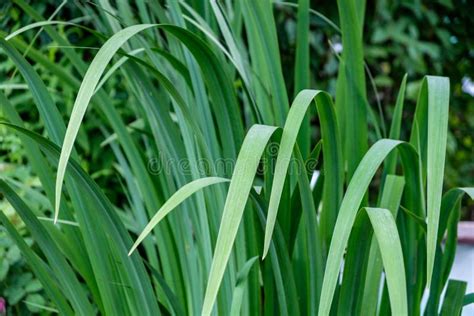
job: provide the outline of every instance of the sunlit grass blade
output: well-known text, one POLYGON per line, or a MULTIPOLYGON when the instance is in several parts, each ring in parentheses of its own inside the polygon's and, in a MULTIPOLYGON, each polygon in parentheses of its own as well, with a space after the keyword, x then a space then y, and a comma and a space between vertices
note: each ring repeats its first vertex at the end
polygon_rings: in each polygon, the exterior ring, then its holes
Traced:
POLYGON ((208 177, 195 180, 187 184, 181 188, 166 201, 161 208, 157 211, 155 215, 146 226, 141 233, 127 255, 131 255, 132 253, 138 246, 150 233, 153 229, 161 220, 186 199, 194 193, 206 187, 211 185, 231 181, 225 178, 213 177, 208 177))
POLYGON ((408 308, 406 287, 405 272, 402 250, 395 220, 391 212, 387 209, 375 208, 365 208, 372 224, 383 262, 392 310, 392 315, 408 315, 408 308))
POLYGON ((82 25, 74 23, 63 21, 43 21, 41 22, 37 22, 29 24, 23 27, 22 27, 6 36, 5 39, 7 41, 21 34, 22 33, 27 31, 31 29, 38 28, 43 26, 52 25, 67 25, 71 26, 82 27, 82 25))
POLYGON ((449 79, 441 77, 433 77, 429 76, 424 80, 428 95, 428 117, 427 160, 427 223, 428 227, 427 238, 427 286, 430 287, 436 249, 436 245, 442 195, 447 139, 449 100, 449 79))
MULTIPOLYGON (((324 215, 335 220, 341 197, 343 181, 342 176, 342 157, 338 131, 333 105, 330 96, 322 91, 312 90, 304 90, 298 94, 293 102, 284 127, 277 159, 271 192, 265 235, 263 257, 266 256, 271 239, 274 226, 276 222, 278 209, 289 164, 300 126, 309 106, 314 101, 321 121, 321 125, 323 144, 323 153, 326 177, 325 178, 325 187, 323 200, 324 208, 323 213, 329 213, 324 215)), ((328 219, 327 226, 331 225, 331 219, 328 219)), ((329 227, 327 234, 331 235, 331 230, 329 227)))
MULTIPOLYGON (((377 244, 377 241, 374 237, 371 242, 369 256, 367 266, 367 272, 362 299, 362 304, 360 307, 366 315, 376 315, 380 284, 380 280, 382 276, 382 271, 383 267, 382 263, 382 259, 380 255, 380 245, 377 244)), ((391 212, 392 216, 396 219, 404 186, 404 178, 400 176, 388 175, 385 181, 383 193, 379 207, 387 209, 391 212)))
POLYGON ((67 162, 71 154, 76 136, 90 101, 105 69, 115 54, 128 39, 137 33, 153 26, 150 24, 135 25, 121 31, 110 38, 99 51, 90 65, 85 75, 75 101, 66 133, 64 139, 59 162, 56 181, 55 197, 55 211, 54 218, 56 222, 58 218, 62 187, 66 169, 67 162))
MULTIPOLYGON (((0 38, 1 69, 8 81, 0 84, 0 116, 9 123, 0 122, 1 151, 7 148, 0 187, 7 212, 0 212, 0 221, 44 288, 46 303, 33 306, 27 297, 19 309, 52 307, 61 314, 140 315, 347 315, 429 315, 457 313, 470 297, 460 290, 463 284, 450 282, 443 305, 444 293, 456 255, 458 222, 461 218, 463 195, 474 196, 473 188, 450 188, 453 178, 443 183, 445 158, 450 154, 447 142, 449 83, 446 78, 430 77, 408 84, 397 70, 391 78, 384 75, 391 65, 374 65, 387 48, 374 47, 379 41, 378 10, 365 21, 367 0, 339 0, 329 6, 318 7, 341 26, 311 8, 313 0, 294 0, 290 3, 275 0, 145 1, 58 2, 51 7, 24 0, 11 0, 0 38), (414 86, 421 88, 413 117, 411 99, 414 86), (389 140, 385 126, 384 113, 392 114, 389 140), (388 107, 396 94, 394 82, 401 83, 393 110, 388 107), (330 92, 307 90, 314 83, 330 92), (371 70, 381 68, 384 74, 371 75, 371 70), (410 143, 400 141, 411 132, 410 143), (378 104, 378 116, 369 102, 378 104), (333 51, 326 52, 325 37, 333 51), (366 75, 372 86, 367 92, 366 75)), ((4 261, 0 266, 0 279, 4 273, 4 261)), ((402 69, 417 77, 420 73, 402 69)))
POLYGON ((204 300, 202 311, 202 315, 210 315, 226 268, 242 217, 246 202, 250 192, 258 165, 264 150, 270 138, 277 129, 276 127, 261 125, 254 125, 248 132, 240 150, 233 173, 223 213, 216 244, 204 300))
POLYGON ((390 152, 397 147, 401 155, 404 168, 404 173, 406 178, 407 190, 415 194, 421 189, 421 181, 417 161, 418 161, 416 152, 411 145, 399 141, 383 139, 375 143, 368 151, 359 165, 348 187, 340 208, 329 250, 323 282, 319 311, 318 315, 329 315, 332 301, 338 278, 340 267, 351 230, 357 216, 357 212, 366 192, 372 178, 380 165, 390 152))

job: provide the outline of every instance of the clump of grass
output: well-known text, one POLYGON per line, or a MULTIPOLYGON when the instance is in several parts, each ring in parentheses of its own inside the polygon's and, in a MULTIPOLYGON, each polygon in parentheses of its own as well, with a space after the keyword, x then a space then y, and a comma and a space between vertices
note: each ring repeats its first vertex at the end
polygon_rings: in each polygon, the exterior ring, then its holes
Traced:
POLYGON ((474 197, 473 188, 455 188, 443 194, 443 185, 449 101, 449 79, 427 76, 422 82, 409 140, 400 140, 406 78, 402 81, 388 136, 367 100, 362 35, 364 11, 352 1, 338 1, 343 50, 340 60, 335 105, 331 94, 310 88, 308 27, 311 11, 307 0, 299 1, 295 69, 295 91, 287 91, 282 72, 271 1, 203 2, 202 6, 170 1, 165 8, 158 3, 136 2, 137 15, 132 15, 132 5, 124 2, 79 6, 91 18, 92 28, 43 17, 23 0, 14 2, 36 22, 9 34, 1 33, 0 48, 18 68, 43 122, 47 138, 29 131, 8 98, 0 91, 0 101, 7 126, 21 138, 32 167, 40 179, 46 196, 54 208, 53 222, 41 220, 46 214, 37 214, 11 188, 7 179, 0 180, 0 190, 15 208, 39 246, 40 252, 30 250, 2 212, 0 220, 18 245, 60 313, 84 315, 237 314, 327 315, 332 314, 404 315, 433 314, 441 308, 445 315, 459 314, 465 293, 465 283, 448 279, 456 247, 456 229, 463 193, 474 197), (106 142, 115 156, 129 204, 119 211, 79 164, 74 144, 83 122, 87 122, 88 108, 99 116, 106 142), (35 32, 40 27, 60 46, 71 46, 67 38, 57 31, 58 24, 68 28, 81 27, 104 43, 90 63, 84 62, 77 50, 65 49, 63 58, 81 78, 57 65, 21 39, 25 32, 35 32), (77 93, 67 127, 51 92, 21 52, 27 54, 30 60, 77 93), (124 106, 136 121, 127 126, 108 91, 115 88, 112 79, 119 74, 130 99, 124 106), (311 137, 310 115, 317 115, 322 138, 315 142, 311 137), (299 168, 316 161, 320 174, 314 187, 310 185, 313 170, 299 168), (164 168, 152 173, 146 162, 156 156, 164 168), (367 189, 381 168, 381 184, 376 193, 367 189), (369 128, 375 128, 378 140, 370 144, 368 138, 369 128), (422 306, 422 295, 429 290, 428 304, 422 306), (218 168, 221 162, 232 162, 232 168, 218 168), (138 124, 143 132, 137 137, 134 132, 138 124), (440 295, 447 284, 445 300, 440 295), (295 95, 290 106, 288 95, 295 95))

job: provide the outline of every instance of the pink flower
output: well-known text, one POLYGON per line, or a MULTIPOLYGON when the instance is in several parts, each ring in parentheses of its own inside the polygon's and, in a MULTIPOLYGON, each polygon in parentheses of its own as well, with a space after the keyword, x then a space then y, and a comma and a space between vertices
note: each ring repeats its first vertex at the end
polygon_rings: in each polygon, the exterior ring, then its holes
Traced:
POLYGON ((4 298, 2 297, 0 297, 0 315, 6 314, 6 302, 4 298))

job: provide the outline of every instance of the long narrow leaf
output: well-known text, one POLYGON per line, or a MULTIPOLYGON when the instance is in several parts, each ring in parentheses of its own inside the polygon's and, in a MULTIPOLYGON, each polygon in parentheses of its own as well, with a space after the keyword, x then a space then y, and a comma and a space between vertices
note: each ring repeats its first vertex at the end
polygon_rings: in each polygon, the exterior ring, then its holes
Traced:
POLYGON ((263 125, 254 125, 248 132, 238 156, 227 196, 215 249, 202 310, 202 315, 210 315, 226 268, 242 217, 246 202, 248 198, 259 162, 265 148, 270 138, 277 128, 263 125))
POLYGON ((386 276, 392 310, 392 315, 408 315, 408 308, 406 287, 405 272, 402 249, 394 217, 390 211, 386 209, 374 208, 365 208, 372 224, 380 251, 386 276))
MULTIPOLYGON (((321 121, 321 125, 323 142, 323 153, 325 164, 325 187, 323 201, 324 208, 323 213, 329 213, 324 215, 329 217, 327 226, 331 226, 331 222, 335 221, 336 216, 342 194, 342 157, 337 124, 331 98, 328 94, 321 91, 313 90, 304 90, 298 94, 293 102, 284 127, 276 164, 270 199, 264 245, 263 258, 267 253, 276 219, 281 196, 289 164, 300 126, 308 108, 314 99, 321 121)), ((330 235, 333 229, 329 228, 326 234, 330 235)))

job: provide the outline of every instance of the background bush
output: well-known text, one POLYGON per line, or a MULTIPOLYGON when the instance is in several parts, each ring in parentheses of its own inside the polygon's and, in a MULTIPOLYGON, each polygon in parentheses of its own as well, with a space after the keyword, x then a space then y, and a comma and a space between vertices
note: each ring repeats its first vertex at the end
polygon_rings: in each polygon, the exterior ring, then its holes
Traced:
MULTIPOLYGON (((383 115, 390 121, 400 83, 405 73, 409 75, 404 119, 411 121, 422 76, 427 73, 444 75, 451 78, 450 132, 448 140, 448 152, 445 183, 446 187, 471 185, 474 177, 473 133, 474 123, 474 98, 461 87, 473 72, 473 40, 469 33, 474 23, 469 13, 474 7, 469 1, 444 1, 424 3, 420 1, 379 1, 367 4, 366 21, 364 28, 364 56, 373 78, 374 89, 368 84, 370 104, 380 103, 383 115)), ((77 140, 82 166, 100 186, 116 207, 127 207, 127 197, 122 190, 116 190, 123 185, 118 175, 114 152, 111 148, 101 146, 104 134, 109 132, 103 128, 101 116, 90 116, 83 124, 77 140)), ((19 257, 15 257, 15 247, 5 238, 6 242, 0 245, 1 268, 0 281, 4 282, 0 288, 0 294, 14 304, 13 309, 37 311, 34 307, 22 304, 24 300, 46 305, 42 289, 19 257), (13 278, 11 271, 18 271, 13 278)), ((311 86, 334 93, 338 67, 338 55, 341 40, 338 32, 318 17, 311 16, 311 86)), ((18 192, 32 202, 29 206, 43 212, 48 204, 27 188, 38 186, 38 180, 31 171, 18 138, 4 127, 0 127, 2 170, 10 178, 18 181, 18 192)), ((1 54, 0 65, 3 85, 2 89, 19 112, 28 129, 43 133, 44 127, 20 76, 11 60, 1 54)), ((288 91, 293 91, 293 86, 296 34, 296 8, 278 4, 274 7, 284 76, 288 91)), ((77 91, 65 87, 57 77, 52 76, 39 64, 34 64, 35 69, 46 84, 64 118, 68 118, 77 91)), ((136 101, 123 87, 127 82, 119 75, 111 78, 109 83, 111 99, 125 122, 130 123, 135 119, 135 111, 131 110, 129 104, 136 101)), ((82 29, 58 26, 59 33, 68 38, 80 53, 83 60, 90 61, 96 52, 86 47, 100 47, 103 43, 82 29)), ((63 49, 43 31, 34 42, 34 47, 42 52, 50 60, 72 73, 76 72, 64 57, 63 49)), ((13 2, 4 2, 2 6, 0 23, 3 30, 15 30, 34 21, 13 2)), ((62 8, 55 19, 67 21, 82 16, 81 23, 92 28, 97 27, 83 12, 100 11, 91 4, 71 1, 62 8)), ((338 21, 337 8, 333 1, 311 3, 311 7, 317 9, 334 21, 338 21)), ((59 6, 59 1, 34 1, 29 4, 40 14, 47 17, 59 6)), ((464 219, 472 218, 473 206, 471 201, 469 206, 464 207, 464 219)), ((32 42, 36 32, 23 33, 25 43, 32 42)), ((408 125, 402 123, 402 138, 407 139, 409 134, 408 125)), ((135 129, 138 135, 147 132, 139 125, 135 129)), ((320 136, 316 127, 312 139, 316 139, 320 136)), ((318 123, 315 119, 311 124, 318 128, 318 123)), ((373 142, 377 137, 371 133, 370 137, 373 142)), ((15 219, 12 211, 8 217, 15 219)), ((20 222, 17 229, 23 230, 20 222)), ((33 245, 33 241, 24 236, 33 245)))

